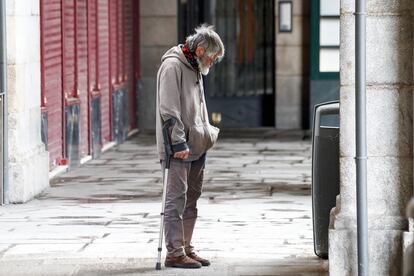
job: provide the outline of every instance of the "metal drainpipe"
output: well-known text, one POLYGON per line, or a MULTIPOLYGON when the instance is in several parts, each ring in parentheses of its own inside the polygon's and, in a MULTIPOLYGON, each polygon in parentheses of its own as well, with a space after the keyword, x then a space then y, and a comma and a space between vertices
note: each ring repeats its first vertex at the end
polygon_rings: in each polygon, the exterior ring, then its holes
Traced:
POLYGON ((3 194, 0 200, 2 204, 8 203, 8 199, 7 195, 8 191, 8 109, 7 76, 7 54, 6 50, 7 46, 6 33, 6 14, 5 1, 0 1, 0 22, 1 26, 0 31, 0 68, 1 76, 0 74, 1 82, 0 92, 3 96, 3 157, 3 194))
POLYGON ((357 227, 358 249, 358 275, 362 276, 367 276, 369 272, 368 243, 368 229, 367 194, 367 153, 366 130, 366 0, 356 0, 356 9, 355 16, 356 24, 355 28, 356 36, 356 42, 355 47, 356 53, 356 89, 355 93, 356 115, 356 170, 357 208, 357 227))

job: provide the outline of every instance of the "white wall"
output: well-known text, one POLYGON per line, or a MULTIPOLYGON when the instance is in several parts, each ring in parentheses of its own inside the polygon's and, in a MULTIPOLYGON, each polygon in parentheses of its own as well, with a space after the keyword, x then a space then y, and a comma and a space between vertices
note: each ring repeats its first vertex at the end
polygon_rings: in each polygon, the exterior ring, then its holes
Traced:
POLYGON ((27 201, 31 199, 49 185, 48 168, 48 155, 42 142, 40 129, 41 123, 40 98, 41 89, 40 52, 40 29, 39 0, 7 0, 6 5, 7 23, 7 39, 8 89, 9 105, 8 109, 9 119, 8 123, 9 145, 9 187, 8 198, 11 203, 18 203, 27 201))

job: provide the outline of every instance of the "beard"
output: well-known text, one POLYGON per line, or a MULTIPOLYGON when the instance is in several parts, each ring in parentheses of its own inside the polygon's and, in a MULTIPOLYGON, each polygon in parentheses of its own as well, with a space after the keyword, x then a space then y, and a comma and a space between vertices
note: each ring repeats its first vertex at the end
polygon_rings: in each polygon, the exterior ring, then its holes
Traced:
POLYGON ((196 58, 200 72, 201 72, 201 74, 205 76, 208 75, 210 67, 203 64, 205 63, 202 62, 202 58, 196 58))

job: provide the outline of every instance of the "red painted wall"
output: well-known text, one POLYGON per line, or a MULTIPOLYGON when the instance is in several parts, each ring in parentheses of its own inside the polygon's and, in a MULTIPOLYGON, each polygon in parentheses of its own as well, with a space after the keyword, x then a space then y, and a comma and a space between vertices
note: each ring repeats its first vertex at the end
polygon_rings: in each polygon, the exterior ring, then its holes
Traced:
POLYGON ((48 113, 48 149, 50 156, 50 167, 54 166, 54 161, 62 158, 63 150, 63 123, 62 119, 63 113, 62 73, 62 34, 61 30, 62 20, 62 4, 61 0, 40 0, 41 26, 41 46, 41 68, 42 72, 41 79, 41 99, 42 109, 48 113))
POLYGON ((91 103, 93 98, 101 97, 101 131, 103 144, 112 141, 112 92, 118 88, 127 88, 130 100, 130 129, 137 128, 136 109, 136 84, 139 70, 137 61, 139 57, 138 34, 138 8, 139 2, 135 0, 40 0, 41 12, 41 32, 42 110, 48 113, 48 147, 52 168, 58 164, 60 160, 66 158, 65 143, 65 118, 64 107, 71 104, 79 104, 81 112, 81 158, 91 154, 91 103))
POLYGON ((101 110, 102 132, 102 138, 103 144, 108 143, 111 139, 111 126, 110 124, 111 120, 110 97, 110 75, 109 68, 110 70, 109 47, 109 16, 108 10, 109 6, 107 0, 98 0, 98 39, 99 43, 98 56, 98 75, 101 97, 101 110))

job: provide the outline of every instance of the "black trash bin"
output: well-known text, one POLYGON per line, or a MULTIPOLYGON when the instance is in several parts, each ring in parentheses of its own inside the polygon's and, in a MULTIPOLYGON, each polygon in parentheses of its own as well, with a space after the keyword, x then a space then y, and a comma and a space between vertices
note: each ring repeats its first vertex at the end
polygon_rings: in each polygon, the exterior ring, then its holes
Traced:
POLYGON ((331 209, 335 206, 336 197, 339 193, 339 122, 332 126, 332 119, 329 126, 327 125, 322 126, 321 123, 326 115, 339 115, 339 101, 334 101, 320 104, 315 106, 313 130, 312 135, 312 205, 314 244, 314 250, 316 255, 324 259, 328 259, 328 232, 330 213, 331 209))

